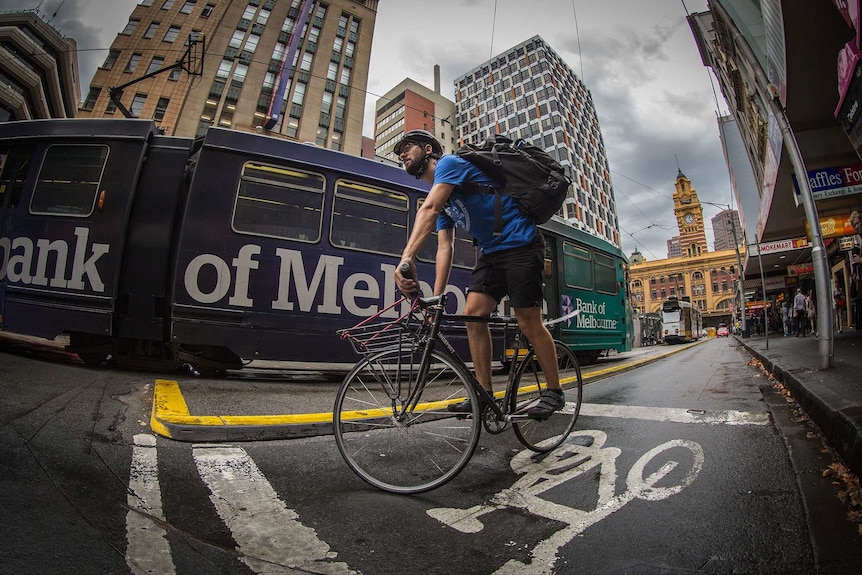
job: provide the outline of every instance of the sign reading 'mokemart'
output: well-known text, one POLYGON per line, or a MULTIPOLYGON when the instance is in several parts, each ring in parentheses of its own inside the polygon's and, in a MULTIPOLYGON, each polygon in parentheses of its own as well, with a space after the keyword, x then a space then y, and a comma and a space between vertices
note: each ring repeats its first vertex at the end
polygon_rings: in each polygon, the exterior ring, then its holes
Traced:
MULTIPOLYGON (((808 171, 808 180, 814 199, 819 200, 862 193, 862 164, 855 164, 824 168, 808 171)), ((798 206, 800 193, 796 176, 793 174, 794 189, 798 206)))

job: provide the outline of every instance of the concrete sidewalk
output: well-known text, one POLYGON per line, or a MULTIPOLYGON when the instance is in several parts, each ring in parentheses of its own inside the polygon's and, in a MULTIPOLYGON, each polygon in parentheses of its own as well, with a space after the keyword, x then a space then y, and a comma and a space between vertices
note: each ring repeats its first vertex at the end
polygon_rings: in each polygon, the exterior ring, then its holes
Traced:
POLYGON ((841 333, 835 333, 833 350, 834 368, 819 370, 818 342, 811 334, 806 337, 784 336, 780 334, 770 334, 768 339, 764 336, 755 336, 745 339, 737 337, 738 341, 763 363, 765 368, 788 389, 814 423, 819 426, 828 442, 841 456, 849 468, 857 475, 862 475, 862 333, 850 328, 841 333))

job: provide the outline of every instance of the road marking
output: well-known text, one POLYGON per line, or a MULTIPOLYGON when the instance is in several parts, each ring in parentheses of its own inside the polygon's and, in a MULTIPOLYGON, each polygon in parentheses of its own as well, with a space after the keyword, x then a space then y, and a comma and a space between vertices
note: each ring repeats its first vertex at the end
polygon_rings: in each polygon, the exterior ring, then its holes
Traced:
POLYGON ((537 461, 533 452, 524 449, 511 460, 512 471, 522 476, 513 486, 497 493, 488 502, 465 509, 451 508, 428 509, 428 515, 463 533, 477 533, 485 527, 479 518, 500 508, 520 508, 539 516, 566 524, 566 526, 538 543, 531 552, 531 561, 526 564, 512 558, 496 571, 495 575, 532 575, 552 573, 560 548, 591 526, 605 519, 633 500, 660 501, 678 493, 691 484, 701 472, 704 462, 704 451, 698 443, 681 439, 671 440, 648 451, 637 460, 628 473, 626 480, 627 491, 616 493, 617 475, 616 460, 622 451, 617 447, 604 447, 607 440, 607 433, 597 430, 574 431, 559 448, 537 461), (544 493, 599 466, 598 500, 594 510, 582 510, 539 497, 544 493), (682 478, 677 474, 674 478, 676 483, 669 485, 659 483, 681 465, 682 478), (690 453, 679 461, 671 459, 681 454, 681 449, 690 453), (588 445, 573 442, 575 438, 589 438, 588 445), (647 469, 653 469, 667 457, 667 461, 647 476, 647 469))
POLYGON ((153 518, 164 521, 160 488, 158 480, 156 438, 148 434, 136 434, 134 440, 127 498, 129 509, 126 520, 127 541, 126 562, 134 575, 156 574, 173 575, 175 571, 165 530, 153 518))
POLYGON ((585 416, 604 417, 613 417, 675 423, 696 423, 716 425, 768 425, 770 421, 769 412, 748 412, 733 410, 710 410, 620 405, 594 404, 584 403, 581 407, 580 414, 585 416))
POLYGON ((345 563, 333 561, 337 554, 331 551, 329 545, 319 539, 314 529, 302 525, 298 520, 298 514, 286 506, 243 448, 218 445, 198 445, 193 448, 193 454, 200 476, 211 492, 211 500, 226 526, 230 529, 244 563, 255 572, 268 575, 295 574, 297 570, 304 572, 346 575, 352 572, 345 563))

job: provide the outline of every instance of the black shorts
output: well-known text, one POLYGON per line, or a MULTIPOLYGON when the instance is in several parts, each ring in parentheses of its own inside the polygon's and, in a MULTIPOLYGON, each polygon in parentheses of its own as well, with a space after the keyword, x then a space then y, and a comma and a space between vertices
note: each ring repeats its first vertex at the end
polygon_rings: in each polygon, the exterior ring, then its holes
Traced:
POLYGON ((467 293, 475 291, 488 294, 498 302, 508 294, 512 308, 542 307, 543 303, 544 241, 541 235, 537 230, 536 237, 531 244, 521 247, 480 255, 476 266, 472 273, 467 293))

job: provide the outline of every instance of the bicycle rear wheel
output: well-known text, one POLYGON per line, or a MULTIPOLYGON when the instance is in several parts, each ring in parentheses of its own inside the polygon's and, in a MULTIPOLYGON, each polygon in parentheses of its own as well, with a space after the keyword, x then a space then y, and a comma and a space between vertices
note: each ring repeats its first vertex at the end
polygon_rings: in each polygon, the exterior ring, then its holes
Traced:
POLYGON ((336 397, 333 413, 333 426, 337 446, 349 467, 366 482, 382 490, 403 494, 420 493, 443 485, 463 469, 476 449, 481 429, 478 401, 468 373, 446 353, 433 350, 429 370, 415 408, 406 404, 411 392, 416 389, 421 352, 407 348, 382 351, 357 364, 346 377, 336 397), (448 411, 447 406, 470 398, 472 405, 472 414, 455 414, 448 411))
POLYGON ((577 419, 582 401, 583 383, 580 368, 574 353, 562 342, 555 341, 560 382, 566 397, 566 403, 562 410, 555 412, 546 420, 532 419, 525 415, 526 411, 538 403, 541 391, 547 387, 546 380, 532 349, 519 366, 513 381, 513 390, 509 394, 510 412, 513 416, 513 430, 520 441, 531 450, 542 453, 553 450, 563 442, 573 429, 577 419))

